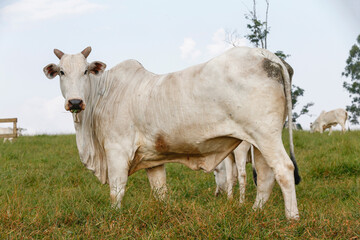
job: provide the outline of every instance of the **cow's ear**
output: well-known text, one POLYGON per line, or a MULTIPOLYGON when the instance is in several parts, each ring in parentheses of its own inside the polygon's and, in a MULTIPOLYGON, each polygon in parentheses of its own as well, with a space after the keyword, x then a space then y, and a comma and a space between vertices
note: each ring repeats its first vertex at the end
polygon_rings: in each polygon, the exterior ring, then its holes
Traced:
POLYGON ((45 74, 49 79, 53 79, 55 76, 59 74, 59 70, 60 68, 56 64, 50 63, 52 64, 49 64, 43 68, 43 70, 45 74))
POLYGON ((93 74, 96 75, 103 73, 106 67, 106 64, 105 63, 98 61, 94 61, 96 62, 92 62, 88 67, 88 71, 93 74))

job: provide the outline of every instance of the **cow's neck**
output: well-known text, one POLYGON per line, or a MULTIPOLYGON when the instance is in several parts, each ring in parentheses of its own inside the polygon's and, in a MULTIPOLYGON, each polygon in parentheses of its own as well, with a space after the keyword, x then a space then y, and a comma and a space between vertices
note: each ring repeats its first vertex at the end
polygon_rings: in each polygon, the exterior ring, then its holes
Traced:
POLYGON ((94 77, 90 74, 90 86, 88 90, 85 94, 85 98, 86 106, 85 110, 77 114, 73 114, 74 122, 76 133, 76 140, 80 158, 83 164, 97 176, 102 183, 107 183, 107 167, 106 160, 104 156, 104 152, 97 139, 94 132, 94 108, 97 104, 106 89, 104 86, 107 74, 106 72, 100 77, 94 77))

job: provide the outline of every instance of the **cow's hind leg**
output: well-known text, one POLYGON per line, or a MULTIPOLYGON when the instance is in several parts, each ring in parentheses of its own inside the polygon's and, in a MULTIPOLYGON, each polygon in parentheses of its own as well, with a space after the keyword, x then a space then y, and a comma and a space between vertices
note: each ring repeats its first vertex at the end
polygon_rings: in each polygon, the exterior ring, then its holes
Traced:
POLYGON ((254 205, 253 204, 253 209, 255 210, 257 209, 261 209, 268 200, 273 188, 275 181, 275 177, 272 169, 269 167, 264 158, 258 149, 254 148, 254 157, 255 167, 257 175, 257 193, 254 205))
POLYGON ((166 196, 167 191, 166 180, 166 173, 164 164, 156 167, 146 169, 147 174, 152 191, 153 191, 154 197, 160 200, 164 200, 166 196))
POLYGON ((345 121, 342 123, 340 123, 342 129, 342 133, 345 133, 346 131, 345 125, 345 121))
MULTIPOLYGON (((297 205, 296 194, 295 189, 294 170, 294 166, 292 162, 286 152, 283 146, 281 139, 277 141, 275 140, 271 141, 271 138, 266 138, 261 141, 259 145, 259 149, 264 157, 266 163, 273 171, 275 175, 275 178, 279 185, 283 194, 285 205, 285 214, 288 219, 298 219, 299 215, 297 205)), ((259 177, 260 173, 258 173, 258 181, 260 176, 259 177)))
POLYGON ((240 204, 244 202, 245 200, 246 180, 246 164, 247 160, 248 152, 251 146, 251 144, 245 141, 242 141, 241 143, 234 151, 236 166, 237 166, 239 186, 240 196, 239 200, 240 204))

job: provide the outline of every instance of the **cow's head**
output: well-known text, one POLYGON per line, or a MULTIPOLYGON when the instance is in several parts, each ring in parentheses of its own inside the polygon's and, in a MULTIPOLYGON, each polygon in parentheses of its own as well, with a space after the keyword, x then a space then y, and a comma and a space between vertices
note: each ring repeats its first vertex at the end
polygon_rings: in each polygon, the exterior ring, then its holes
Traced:
POLYGON ((314 123, 310 123, 310 133, 319 132, 320 132, 319 126, 320 127, 319 123, 315 121, 314 123))
POLYGON ((223 162, 221 162, 215 169, 214 171, 215 181, 218 188, 219 192, 215 193, 218 194, 221 192, 225 192, 227 188, 226 173, 225 163, 223 162))
POLYGON ((89 64, 87 61, 87 58, 91 51, 91 47, 86 47, 81 53, 72 55, 68 54, 65 54, 61 51, 57 49, 54 49, 54 53, 60 60, 58 65, 52 63, 45 66, 43 70, 46 76, 51 79, 59 75, 60 79, 60 85, 62 94, 65 99, 65 109, 74 113, 80 112, 85 109, 86 104, 85 99, 86 94, 89 90, 90 84, 89 82, 90 74, 97 75, 101 74, 106 68, 106 64, 98 61, 93 62, 89 64))

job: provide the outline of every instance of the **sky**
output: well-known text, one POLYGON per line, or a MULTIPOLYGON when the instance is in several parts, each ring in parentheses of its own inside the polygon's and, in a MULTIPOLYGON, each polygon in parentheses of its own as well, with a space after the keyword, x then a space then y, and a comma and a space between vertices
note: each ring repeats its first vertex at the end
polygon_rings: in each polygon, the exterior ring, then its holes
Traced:
MULTIPOLYGON (((78 53, 88 46, 93 47, 88 61, 101 61, 107 64, 108 69, 127 59, 135 59, 142 63, 147 70, 155 73, 162 74, 180 70, 195 64, 205 62, 232 47, 225 41, 226 33, 236 31, 239 36, 239 45, 252 46, 244 37, 248 32, 246 26, 249 22, 244 17, 252 8, 252 0, 225 0, 221 1, 209 0, 175 0, 171 1, 159 0, 146 1, 132 0, 0 0, 0 118, 18 117, 18 126, 26 129, 25 134, 66 134, 75 132, 71 114, 64 109, 64 100, 61 94, 58 77, 50 80, 45 77, 43 67, 50 63, 58 64, 59 60, 52 52, 55 47, 66 53, 78 53)), ((273 52, 280 50, 291 56, 286 60, 294 69, 293 84, 305 89, 304 96, 299 98, 299 103, 295 110, 299 111, 302 106, 309 102, 314 102, 314 106, 310 108, 310 115, 301 116, 298 120, 305 129, 309 129, 309 123, 315 120, 322 110, 328 111, 337 108, 344 108, 352 102, 342 85, 346 78, 342 76, 350 50, 360 32, 360 0, 270 0, 268 21, 270 28, 268 39, 268 49, 273 52)), ((265 16, 265 0, 257 0, 257 14, 262 20, 265 16)), ((7 127, 2 122, 0 127, 7 127)))

